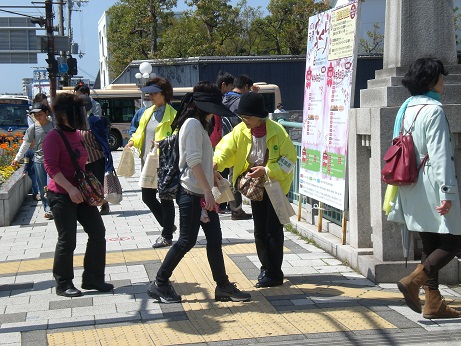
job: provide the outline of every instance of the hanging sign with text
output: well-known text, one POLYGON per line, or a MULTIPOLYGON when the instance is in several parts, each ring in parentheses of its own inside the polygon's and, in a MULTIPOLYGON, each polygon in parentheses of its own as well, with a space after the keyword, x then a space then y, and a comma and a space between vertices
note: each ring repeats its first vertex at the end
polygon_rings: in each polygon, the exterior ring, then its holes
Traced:
POLYGON ((308 34, 304 91, 302 146, 299 193, 339 209, 345 210, 346 192, 346 174, 348 127, 348 112, 353 98, 356 58, 356 41, 358 6, 358 1, 353 1, 344 6, 324 12, 310 18, 308 34))

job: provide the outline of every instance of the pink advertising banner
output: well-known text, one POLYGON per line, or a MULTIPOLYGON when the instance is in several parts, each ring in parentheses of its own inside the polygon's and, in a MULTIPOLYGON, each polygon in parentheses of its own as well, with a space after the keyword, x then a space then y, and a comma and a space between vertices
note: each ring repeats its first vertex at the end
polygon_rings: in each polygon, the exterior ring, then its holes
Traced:
POLYGON ((353 90, 355 78, 357 17, 358 13, 358 2, 354 1, 344 6, 327 11, 310 18, 308 35, 304 92, 302 146, 299 193, 339 209, 345 210, 347 177, 346 173, 348 130, 348 113, 353 97, 353 90))

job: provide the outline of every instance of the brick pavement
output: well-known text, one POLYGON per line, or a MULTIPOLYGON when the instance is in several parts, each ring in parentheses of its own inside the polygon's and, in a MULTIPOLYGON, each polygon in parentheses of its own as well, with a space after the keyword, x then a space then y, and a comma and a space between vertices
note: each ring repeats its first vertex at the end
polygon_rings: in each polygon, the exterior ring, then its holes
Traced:
MULTIPOLYGON (((103 216, 107 231, 107 260, 106 279, 115 285, 114 291, 107 293, 84 291, 84 296, 72 299, 56 296, 51 272, 56 236, 54 222, 44 219, 41 204, 29 199, 24 203, 12 226, 0 228, 0 345, 169 345, 182 344, 205 345, 250 345, 254 344, 279 345, 325 344, 326 338, 331 345, 406 345, 435 343, 449 345, 461 345, 461 320, 426 320, 405 306, 395 284, 376 285, 330 255, 293 233, 286 232, 283 270, 286 276, 284 286, 266 289, 254 289, 259 266, 254 246, 252 221, 232 221, 228 215, 221 218, 226 267, 231 280, 252 294, 252 301, 245 303, 218 303, 214 301, 214 284, 207 264, 203 233, 199 236, 198 244, 186 257, 175 271, 172 279, 177 292, 183 295, 183 303, 169 305, 156 303, 146 295, 146 286, 153 277, 168 249, 155 250, 151 248, 161 229, 142 202, 136 176, 129 178, 121 178, 125 197, 120 205, 112 206, 110 215, 103 216)), ((75 286, 80 287, 86 236, 80 226, 75 254, 75 286)), ((443 294, 452 305, 461 309, 459 288, 443 287, 443 294)), ((122 151, 114 152, 114 161, 118 163, 122 151)))

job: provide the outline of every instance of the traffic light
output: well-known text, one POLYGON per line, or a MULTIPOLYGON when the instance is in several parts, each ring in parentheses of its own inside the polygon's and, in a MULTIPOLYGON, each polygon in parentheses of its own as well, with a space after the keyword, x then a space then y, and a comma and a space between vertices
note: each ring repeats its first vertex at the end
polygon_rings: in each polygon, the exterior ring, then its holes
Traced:
POLYGON ((72 57, 69 57, 68 59, 67 57, 68 75, 76 75, 78 74, 77 63, 77 59, 72 57))
POLYGON ((51 58, 49 58, 45 59, 48 64, 47 70, 49 74, 57 74, 58 72, 58 62, 54 56, 51 58))

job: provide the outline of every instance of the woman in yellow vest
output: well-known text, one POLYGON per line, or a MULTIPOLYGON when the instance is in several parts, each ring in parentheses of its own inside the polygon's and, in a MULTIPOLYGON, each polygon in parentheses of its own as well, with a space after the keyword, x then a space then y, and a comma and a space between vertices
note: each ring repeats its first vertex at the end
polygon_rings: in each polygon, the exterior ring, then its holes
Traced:
MULTIPOLYGON (((171 124, 176 116, 176 111, 170 104, 173 94, 173 88, 171 84, 166 78, 156 77, 148 81, 141 91, 149 94, 152 104, 153 105, 145 110, 140 120, 138 127, 129 140, 127 147, 134 147, 139 150, 142 165, 144 165, 147 156, 151 150, 154 141, 159 141, 172 134, 171 124)), ((156 197, 157 190, 150 188, 142 188, 142 199, 151 211, 158 222, 162 227, 162 233, 153 245, 154 248, 166 247, 172 245, 173 232, 177 229, 174 223, 174 201, 161 199, 160 203, 156 197)))

